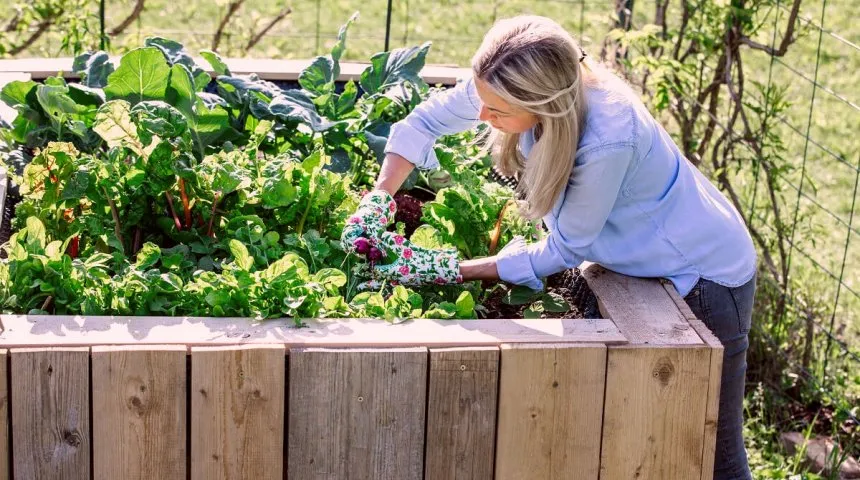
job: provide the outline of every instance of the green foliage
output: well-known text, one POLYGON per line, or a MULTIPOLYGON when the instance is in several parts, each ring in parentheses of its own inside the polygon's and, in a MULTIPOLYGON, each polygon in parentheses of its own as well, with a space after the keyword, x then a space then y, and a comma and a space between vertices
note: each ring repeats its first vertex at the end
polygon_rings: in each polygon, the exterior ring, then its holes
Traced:
MULTIPOLYGON (((85 54, 74 61, 82 83, 69 85, 59 76, 43 83, 13 82, 2 89, 2 100, 19 111, 19 118, 4 135, 12 138, 12 151, 33 151, 19 181, 23 201, 17 207, 14 236, 5 247, 9 258, 0 262, 0 311, 136 315, 148 314, 253 317, 377 317, 395 321, 410 318, 474 318, 478 308, 472 286, 387 287, 381 292, 356 292, 356 286, 370 276, 367 266, 341 250, 339 236, 380 156, 391 123, 406 116, 428 90, 418 76, 429 45, 379 54, 363 76, 363 96, 351 81, 338 93, 334 83, 352 19, 344 26, 329 56, 316 58, 300 77, 301 90, 283 90, 254 76, 233 76, 214 52, 202 52, 217 73, 215 94, 204 92, 211 80, 179 43, 160 38, 149 38, 144 47, 131 50, 114 66, 103 52, 85 54)), ((424 213, 436 223, 424 226, 412 236, 425 245, 459 246, 464 256, 488 253, 489 232, 512 191, 484 185, 471 194, 462 188, 443 188, 424 213)), ((464 162, 454 172, 474 185, 483 184, 464 162)), ((471 148, 466 141, 447 139, 451 151, 471 148)))

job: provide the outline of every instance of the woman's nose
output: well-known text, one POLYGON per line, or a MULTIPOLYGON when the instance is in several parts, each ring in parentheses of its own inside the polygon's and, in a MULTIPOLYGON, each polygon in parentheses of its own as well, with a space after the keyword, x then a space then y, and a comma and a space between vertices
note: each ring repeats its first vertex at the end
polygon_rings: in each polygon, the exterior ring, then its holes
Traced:
POLYGON ((491 114, 487 107, 482 105, 480 110, 479 113, 479 120, 483 121, 487 121, 491 118, 491 114))

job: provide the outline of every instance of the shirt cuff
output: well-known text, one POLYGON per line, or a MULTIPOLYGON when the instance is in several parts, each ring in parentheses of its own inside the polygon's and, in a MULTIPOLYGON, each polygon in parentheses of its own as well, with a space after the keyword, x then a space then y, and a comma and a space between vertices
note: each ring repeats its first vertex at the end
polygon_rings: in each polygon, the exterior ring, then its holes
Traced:
POLYGON ((527 286, 533 290, 543 290, 544 286, 540 279, 537 278, 532 267, 528 252, 523 243, 522 247, 512 251, 501 251, 497 257, 496 264, 498 273, 500 279, 514 284, 527 286))
POLYGON ((424 135, 420 131, 408 124, 406 119, 392 125, 389 137, 383 153, 394 153, 401 156, 417 167, 423 169, 433 169, 440 165, 433 148, 437 138, 431 138, 424 135))

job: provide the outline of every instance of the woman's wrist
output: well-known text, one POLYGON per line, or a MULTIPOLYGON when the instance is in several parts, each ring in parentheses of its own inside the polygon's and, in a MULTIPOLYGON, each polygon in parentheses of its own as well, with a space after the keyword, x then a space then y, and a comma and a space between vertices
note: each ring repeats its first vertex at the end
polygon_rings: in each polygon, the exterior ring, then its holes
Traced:
POLYGON ((460 261, 460 272, 464 281, 481 280, 499 280, 498 270, 496 264, 496 256, 477 259, 460 261))

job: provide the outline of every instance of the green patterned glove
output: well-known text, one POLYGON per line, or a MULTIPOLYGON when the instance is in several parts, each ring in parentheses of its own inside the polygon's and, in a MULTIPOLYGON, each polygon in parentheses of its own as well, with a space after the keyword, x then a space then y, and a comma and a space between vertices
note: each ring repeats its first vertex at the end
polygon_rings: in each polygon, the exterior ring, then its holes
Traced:
POLYGON ((442 285, 463 283, 463 278, 460 272, 457 250, 438 250, 421 247, 414 244, 401 235, 390 232, 384 232, 381 236, 378 245, 388 258, 397 257, 391 263, 373 266, 374 280, 360 284, 358 289, 377 289, 386 283, 408 286, 416 286, 428 284, 442 285))
POLYGON ((375 246, 380 236, 394 220, 396 209, 396 204, 391 195, 383 190, 373 190, 365 195, 361 200, 358 209, 347 221, 342 232, 341 241, 342 248, 349 253, 368 254, 371 248, 375 246))

